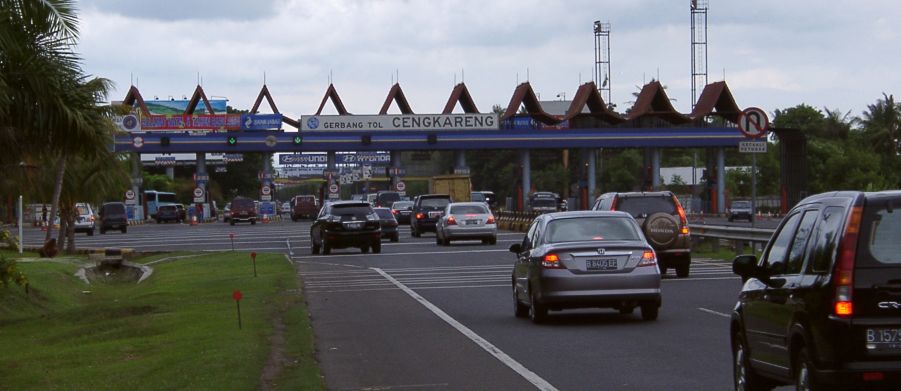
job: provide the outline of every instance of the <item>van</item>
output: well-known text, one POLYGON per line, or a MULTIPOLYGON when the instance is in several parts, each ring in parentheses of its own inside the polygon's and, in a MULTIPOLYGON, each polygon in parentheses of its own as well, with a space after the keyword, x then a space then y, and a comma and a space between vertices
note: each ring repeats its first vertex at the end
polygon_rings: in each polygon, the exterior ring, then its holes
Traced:
POLYGON ((230 214, 229 221, 230 225, 235 225, 236 222, 250 222, 252 226, 255 224, 257 217, 257 209, 254 200, 242 197, 236 197, 231 203, 230 214))
POLYGON ((99 211, 100 221, 100 225, 99 230, 101 234, 105 234, 107 230, 120 230, 123 234, 127 232, 128 222, 126 207, 124 203, 120 202, 107 202, 102 205, 99 211))
POLYGON ((769 389, 782 384, 798 383, 798 389, 819 390, 897 389, 901 381, 901 239, 901 190, 878 192, 843 191, 820 194, 804 199, 786 215, 764 249, 759 259, 754 255, 740 255, 733 262, 733 270, 744 282, 732 314, 730 328, 735 385, 751 390, 769 389))
POLYGON ((400 193, 395 191, 378 191, 376 195, 375 202, 375 207, 380 207, 389 208, 394 202, 402 200, 401 199, 400 193))
POLYGON ((290 203, 292 221, 297 221, 303 218, 314 218, 319 212, 320 204, 319 206, 319 201, 314 195, 298 195, 293 197, 290 203))

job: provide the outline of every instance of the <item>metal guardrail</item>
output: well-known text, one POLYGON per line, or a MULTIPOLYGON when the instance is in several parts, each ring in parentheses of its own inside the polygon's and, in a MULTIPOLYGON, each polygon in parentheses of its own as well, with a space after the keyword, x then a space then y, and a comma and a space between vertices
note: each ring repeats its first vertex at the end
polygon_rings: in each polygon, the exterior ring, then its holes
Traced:
POLYGON ((690 232, 693 237, 699 237, 757 243, 767 243, 770 239, 775 231, 775 229, 769 229, 713 225, 693 224, 689 224, 690 232))

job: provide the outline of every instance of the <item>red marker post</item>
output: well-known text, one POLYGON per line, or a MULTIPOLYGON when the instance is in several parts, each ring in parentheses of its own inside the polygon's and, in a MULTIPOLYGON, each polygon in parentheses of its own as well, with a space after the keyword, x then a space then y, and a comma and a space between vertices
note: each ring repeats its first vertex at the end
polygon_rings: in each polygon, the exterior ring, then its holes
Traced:
POLYGON ((250 254, 252 261, 253 265, 254 277, 257 277, 256 265, 255 261, 256 257, 256 252, 251 252, 250 254))
POLYGON ((237 308, 237 312, 238 322, 239 329, 242 329, 242 326, 240 310, 240 301, 242 298, 242 294, 240 290, 234 290, 232 296, 236 303, 237 308))
POLYGON ((231 242, 232 251, 234 252, 235 250, 234 244, 234 240, 235 234, 233 233, 229 233, 229 238, 231 242))

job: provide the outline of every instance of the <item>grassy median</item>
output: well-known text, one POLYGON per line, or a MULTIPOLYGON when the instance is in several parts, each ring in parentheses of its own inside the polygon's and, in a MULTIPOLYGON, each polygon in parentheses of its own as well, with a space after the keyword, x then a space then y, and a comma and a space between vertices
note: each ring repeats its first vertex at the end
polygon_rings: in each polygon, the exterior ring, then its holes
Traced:
MULTIPOLYGON (((15 285, 0 290, 0 388, 22 390, 32 389, 101 390, 185 389, 200 390, 243 389, 325 389, 313 354, 313 336, 293 266, 280 254, 259 254, 256 261, 258 277, 254 277, 252 264, 248 253, 217 253, 166 261, 153 265, 153 276, 141 283, 86 284, 73 275, 85 258, 71 258, 36 262, 20 261, 16 267, 28 277, 29 292, 15 285), (234 290, 243 292, 241 303, 242 329, 238 328, 234 290), (281 353, 270 358, 272 351, 281 353)), ((137 262, 165 258, 159 254, 137 262)))

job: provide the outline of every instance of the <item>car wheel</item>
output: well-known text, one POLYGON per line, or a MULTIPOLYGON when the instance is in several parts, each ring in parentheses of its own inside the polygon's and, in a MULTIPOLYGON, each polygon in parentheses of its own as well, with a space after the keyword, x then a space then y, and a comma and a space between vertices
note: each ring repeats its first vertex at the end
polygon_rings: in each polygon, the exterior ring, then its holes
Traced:
POLYGON ((123 234, 127 233, 127 227, 123 227, 121 230, 122 235, 123 234))
POLYGON ((376 254, 382 253, 381 252, 381 244, 380 242, 372 245, 372 252, 376 254))
POLYGON ((548 311, 547 307, 539 302, 532 291, 530 294, 530 304, 528 313, 529 317, 533 323, 538 324, 545 322, 547 318, 548 311))
POLYGON ((688 278, 690 271, 690 266, 691 258, 689 254, 688 256, 684 256, 681 260, 680 264, 676 266, 677 277, 682 278, 688 278))
POLYGON ((807 348, 801 348, 801 349, 797 357, 797 362, 795 366, 796 370, 795 378, 796 390, 803 391, 818 390, 822 388, 821 385, 816 383, 815 379, 812 375, 816 370, 815 365, 811 359, 807 348))
POLYGON ((666 275, 667 271, 667 266, 664 266, 658 262, 658 266, 660 271, 661 276, 666 275))
POLYGON ((439 245, 439 246, 443 245, 443 242, 440 237, 436 234, 435 240, 437 245, 439 245))
POLYGON ((251 225, 255 225, 256 221, 257 220, 252 220, 254 219, 250 220, 251 225))
POLYGON ((323 255, 330 255, 331 251, 331 248, 328 243, 324 240, 322 242, 322 251, 323 255))
POLYGON ((641 315, 643 320, 648 321, 653 321, 658 318, 659 308, 657 301, 648 301, 650 302, 645 302, 641 304, 641 315))
POLYGON ((89 236, 93 236, 94 234, 94 229, 90 229, 92 230, 87 231, 87 235, 89 236))
POLYGON ((319 254, 320 250, 320 245, 316 243, 312 236, 311 237, 311 251, 313 255, 319 254))
POLYGON ((633 314, 634 310, 635 307, 631 306, 625 306, 618 309, 618 310, 621 315, 628 315, 633 314))
POLYGON ((234 226, 235 225, 235 221, 234 220, 230 220, 230 225, 234 226))
POLYGON ((497 238, 495 237, 491 237, 489 240, 489 244, 491 245, 495 245, 497 242, 497 238))
POLYGON ((489 243, 489 239, 486 238, 481 240, 482 244, 487 244, 489 243))
POLYGON ((100 234, 105 234, 106 232, 107 231, 103 228, 100 229, 100 234))
POLYGON ((370 249, 369 246, 363 246, 359 249, 361 249, 361 253, 369 253, 370 249))
POLYGON ((513 285, 513 295, 514 311, 514 315, 518 318, 524 318, 528 316, 529 311, 528 307, 521 303, 518 297, 518 290, 515 283, 513 285))
POLYGON ((754 372, 750 365, 749 353, 742 333, 736 334, 733 350, 733 377, 734 389, 738 391, 767 391, 772 389, 772 386, 754 372))
POLYGON ((391 242, 399 242, 399 235, 398 233, 394 233, 391 237, 391 242))
POLYGON ((733 222, 734 219, 731 215, 728 219, 729 222, 733 222))

